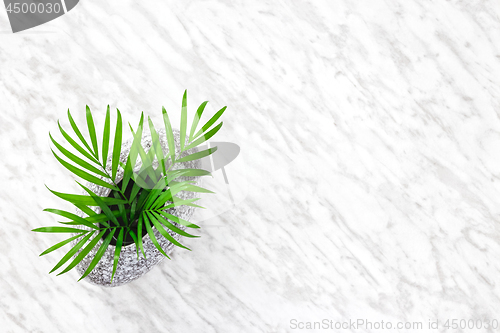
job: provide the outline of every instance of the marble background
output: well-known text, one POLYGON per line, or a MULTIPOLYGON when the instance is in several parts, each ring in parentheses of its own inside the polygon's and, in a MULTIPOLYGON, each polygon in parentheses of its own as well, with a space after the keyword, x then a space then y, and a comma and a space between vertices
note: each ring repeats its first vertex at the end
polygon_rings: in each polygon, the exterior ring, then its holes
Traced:
MULTIPOLYGON (((493 0, 439 0, 195 1, 84 0, 69 13, 49 23, 16 35, 11 33, 5 10, 0 9, 0 139, 2 186, 0 193, 1 226, 0 257, 0 320, 3 332, 295 332, 292 322, 368 320, 375 322, 423 322, 423 332, 452 332, 442 326, 447 319, 500 320, 500 2, 493 0), (119 288, 102 289, 77 280, 76 270, 58 277, 47 273, 63 255, 60 251, 41 258, 37 255, 62 237, 29 232, 36 227, 54 224, 57 219, 41 209, 71 207, 49 193, 44 184, 61 191, 78 192, 79 187, 51 155, 48 132, 57 132, 56 119, 66 124, 65 113, 69 107, 79 123, 84 121, 85 104, 91 106, 102 124, 106 104, 121 110, 125 120, 135 123, 141 110, 160 123, 162 104, 178 119, 182 92, 187 88, 190 114, 206 99, 211 113, 227 104, 224 126, 217 140, 235 142, 241 147, 240 168, 228 170, 230 184, 247 184, 232 189, 242 198, 238 204, 202 223, 201 238, 183 240, 193 251, 180 251, 139 280, 119 288), (427 330, 428 320, 439 320, 440 329, 427 330)), ((329 331, 377 331, 363 328, 329 331)), ((484 328, 459 332, 490 332, 484 328)))

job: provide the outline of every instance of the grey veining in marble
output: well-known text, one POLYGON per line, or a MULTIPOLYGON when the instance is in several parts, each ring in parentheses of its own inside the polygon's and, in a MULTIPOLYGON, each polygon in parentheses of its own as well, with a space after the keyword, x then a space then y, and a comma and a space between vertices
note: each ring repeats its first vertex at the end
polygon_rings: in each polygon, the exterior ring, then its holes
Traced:
MULTIPOLYGON (((140 249, 138 257, 135 244, 122 247, 115 275, 111 283, 115 250, 115 246, 109 245, 99 262, 84 280, 96 285, 107 287, 114 287, 123 285, 141 277, 161 261, 166 258, 155 246, 148 235, 144 235, 143 240, 144 255, 140 249)), ((90 264, 104 240, 100 240, 84 259, 75 267, 82 276, 90 264)), ((165 253, 170 257, 176 246, 160 234, 156 227, 152 226, 154 236, 165 253)), ((185 220, 189 221, 195 208, 190 206, 179 206, 167 210, 168 213, 185 220)), ((174 136, 176 155, 181 158, 198 151, 195 148, 180 154, 180 134, 178 130, 174 130, 174 136)), ((202 166, 200 160, 177 163, 172 167, 172 171, 185 168, 198 169, 202 166)), ((104 197, 109 194, 110 189, 88 182, 85 186, 98 195, 104 197)), ((161 128, 158 133, 164 156, 168 156, 169 151, 165 131, 161 128)), ((122 146, 120 161, 125 164, 132 145, 132 140, 128 140, 122 146)), ((145 129, 141 142, 146 154, 151 148, 152 142, 150 133, 145 129)), ((199 193, 182 191, 177 196, 184 200, 199 197, 199 193)), ((177 181, 195 181, 194 185, 201 185, 201 177, 179 177, 177 181)), ((180 241, 181 236, 172 230, 164 228, 176 241, 180 241)), ((123 169, 119 168, 117 174, 118 183, 123 177, 123 169)), ((173 225, 182 230, 186 230, 186 227, 170 220, 173 225)), ((111 174, 111 155, 107 164, 107 172, 111 174)), ((142 163, 138 163, 134 171, 138 173, 142 163)), ((78 214, 82 217, 88 216, 78 209, 78 214)), ((154 159, 153 167, 158 168, 158 161, 154 159)), ((79 226, 80 229, 91 230, 88 226, 79 226)), ((73 246, 81 239, 72 241, 73 246)), ((100 209, 96 207, 95 212, 100 213, 100 209)), ((80 249, 75 257, 82 251, 80 249)))
MULTIPOLYGON (((5 13, 0 10, 0 129, 1 173, 0 321, 7 332, 302 332, 290 322, 369 320, 397 322, 439 320, 440 328, 420 332, 443 332, 446 319, 499 320, 500 296, 500 11, 499 0, 330 0, 266 1, 82 0, 70 13, 39 27, 12 36, 5 13), (118 288, 97 288, 78 280, 76 270, 60 276, 48 273, 66 249, 38 258, 42 251, 63 239, 57 235, 39 235, 28 230, 57 223, 53 215, 41 212, 45 207, 74 209, 48 192, 44 185, 62 192, 77 193, 81 190, 72 177, 51 155, 48 131, 57 136, 57 118, 66 126, 65 113, 69 107, 77 122, 85 125, 85 104, 91 106, 96 119, 104 119, 107 104, 120 109, 124 119, 134 124, 143 110, 157 124, 161 124, 161 105, 167 109, 174 125, 178 124, 183 90, 188 89, 189 120, 203 100, 209 100, 204 120, 227 104, 223 127, 216 140, 239 144, 241 169, 227 168, 228 185, 219 169, 214 175, 216 195, 201 199, 201 206, 212 207, 231 190, 238 203, 203 221, 195 211, 191 219, 201 226, 199 239, 186 239, 184 244, 193 251, 177 251, 141 278, 118 288), (247 184, 244 194, 238 184, 247 184)), ((366 327, 355 332, 375 332, 366 327)), ((483 328, 471 332, 489 332, 483 328)))

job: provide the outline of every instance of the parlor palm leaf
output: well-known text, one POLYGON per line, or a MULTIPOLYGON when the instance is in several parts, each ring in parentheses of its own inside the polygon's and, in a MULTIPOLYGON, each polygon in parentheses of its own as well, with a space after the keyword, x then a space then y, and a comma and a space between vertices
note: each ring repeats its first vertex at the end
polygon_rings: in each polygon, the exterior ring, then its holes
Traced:
POLYGON ((138 258, 140 252, 146 257, 143 242, 142 226, 145 226, 148 236, 159 252, 168 257, 166 252, 162 249, 153 229, 157 229, 160 235, 176 246, 186 249, 170 232, 189 238, 199 237, 183 230, 181 226, 189 228, 199 228, 199 226, 177 216, 170 209, 184 205, 204 208, 193 203, 199 199, 183 199, 176 195, 184 191, 206 193, 214 193, 181 178, 206 176, 211 174, 205 170, 188 168, 171 170, 174 164, 198 160, 215 153, 217 146, 197 152, 193 149, 208 140, 220 130, 222 123, 212 127, 225 111, 226 107, 222 108, 197 131, 197 127, 206 106, 207 102, 202 103, 196 112, 188 135, 187 130, 187 90, 182 97, 180 131, 180 153, 176 154, 173 130, 166 110, 162 107, 162 112, 168 148, 168 153, 164 153, 160 143, 160 138, 149 116, 148 122, 152 143, 151 147, 147 153, 141 144, 143 134, 144 118, 142 113, 137 129, 130 128, 133 138, 132 144, 125 163, 120 162, 122 139, 122 118, 118 109, 114 137, 111 134, 111 118, 109 105, 106 112, 101 145, 99 146, 95 124, 90 108, 86 106, 86 125, 89 139, 85 138, 68 109, 68 119, 76 139, 71 136, 58 122, 59 131, 74 151, 70 151, 62 145, 49 133, 49 137, 55 148, 52 153, 62 165, 80 178, 100 186, 109 188, 110 194, 106 197, 95 194, 88 187, 78 183, 88 195, 67 194, 48 189, 58 197, 71 203, 87 216, 83 216, 59 209, 44 210, 70 220, 59 222, 64 226, 43 227, 32 231, 66 234, 70 237, 52 246, 40 255, 45 255, 72 243, 71 247, 51 271, 51 273, 70 262, 58 275, 66 273, 75 267, 92 252, 96 254, 80 279, 87 277, 97 265, 110 245, 112 239, 116 239, 113 259, 112 282, 118 267, 118 263, 126 238, 130 235, 135 245, 138 258), (122 179, 117 179, 120 166, 123 172, 122 179), (140 158, 139 171, 134 171, 140 158), (154 161, 158 161, 158 167, 154 167, 154 161), (111 168, 107 161, 111 158, 111 168))

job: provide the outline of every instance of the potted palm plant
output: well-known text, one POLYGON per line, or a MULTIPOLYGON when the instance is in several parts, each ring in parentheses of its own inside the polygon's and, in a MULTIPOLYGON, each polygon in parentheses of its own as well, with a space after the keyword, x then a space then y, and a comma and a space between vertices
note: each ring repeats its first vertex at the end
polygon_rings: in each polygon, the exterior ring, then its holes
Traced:
POLYGON ((179 131, 172 128, 167 112, 163 107, 163 129, 157 131, 152 121, 148 117, 149 133, 144 130, 144 117, 142 113, 136 131, 130 126, 133 139, 122 142, 122 118, 118 108, 114 137, 111 141, 111 126, 109 105, 106 114, 102 139, 99 145, 92 113, 88 106, 86 110, 87 126, 90 140, 86 139, 68 111, 68 119, 76 138, 71 136, 58 122, 60 132, 73 151, 69 150, 55 140, 49 132, 49 136, 58 153, 52 150, 56 159, 67 169, 88 183, 77 182, 82 189, 82 194, 69 194, 49 190, 58 197, 75 205, 75 212, 49 208, 44 210, 68 219, 57 226, 36 228, 31 231, 68 234, 68 238, 41 252, 41 256, 59 249, 68 244, 70 248, 54 267, 51 273, 66 265, 57 275, 63 274, 76 267, 81 275, 79 281, 83 279, 91 283, 106 286, 118 286, 140 277, 172 252, 175 247, 189 249, 180 243, 180 237, 196 237, 185 230, 200 227, 188 221, 195 208, 203 208, 195 203, 201 193, 214 193, 201 186, 201 177, 211 175, 208 171, 200 169, 200 159, 215 153, 217 147, 199 150, 199 146, 214 136, 222 126, 222 121, 214 126, 227 107, 222 108, 198 130, 198 125, 207 103, 202 103, 196 112, 188 135, 187 128, 187 92, 183 94, 179 131))

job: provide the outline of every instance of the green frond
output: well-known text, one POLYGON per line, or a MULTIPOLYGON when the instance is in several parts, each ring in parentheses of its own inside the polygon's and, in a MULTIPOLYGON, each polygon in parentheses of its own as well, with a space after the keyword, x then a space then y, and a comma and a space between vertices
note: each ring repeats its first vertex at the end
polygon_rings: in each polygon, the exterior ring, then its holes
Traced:
POLYGON ((43 210, 45 211, 65 217, 76 222, 80 225, 84 225, 90 228, 95 229, 99 229, 93 223, 89 222, 85 219, 75 214, 65 211, 56 209, 52 209, 48 208, 43 210))
POLYGON ((68 142, 74 148, 81 154, 89 160, 93 162, 94 163, 99 164, 99 161, 86 150, 85 151, 85 147, 80 146, 66 131, 65 132, 58 120, 58 126, 60 131, 63 136, 68 142))
MULTIPOLYGON (((163 227, 158 221, 151 213, 147 213, 149 219, 160 233, 160 234, 172 243, 177 246, 185 249, 190 250, 190 249, 186 247, 173 238, 163 227)), ((153 233, 151 229, 151 228, 152 227, 147 225, 148 229, 148 233, 154 234, 153 233)))
POLYGON ((93 148, 92 154, 96 157, 97 159, 99 155, 98 148, 97 139, 95 127, 92 115, 89 107, 87 104, 86 109, 86 116, 88 129, 92 144, 93 148))
POLYGON ((142 235, 142 227, 143 219, 143 215, 142 213, 139 217, 138 221, 137 232, 137 238, 140 250, 142 251, 144 258, 146 258, 146 255, 143 248, 142 235))
POLYGON ((112 162, 112 176, 113 181, 116 181, 116 176, 120 159, 121 152, 122 138, 122 119, 120 111, 117 108, 117 119, 116 126, 114 143, 113 147, 112 162))
POLYGON ((158 221, 166 227, 171 230, 183 236, 191 238, 197 238, 201 236, 198 236, 192 235, 178 228, 171 223, 166 219, 162 217, 159 213, 155 212, 151 212, 158 221))
POLYGON ((164 123, 166 134, 169 151, 169 153, 171 160, 171 164, 175 163, 175 145, 173 131, 168 115, 164 107, 162 107, 162 111, 164 123))
POLYGON ((208 102, 209 101, 204 101, 199 107, 196 113, 195 114, 192 124, 189 136, 189 140, 192 141, 198 124, 204 110, 208 102))
POLYGON ((106 187, 112 189, 116 189, 116 185, 110 184, 99 178, 90 174, 89 173, 78 168, 63 160, 52 150, 51 150, 56 159, 67 169, 79 177, 83 179, 93 183, 100 186, 106 187))
POLYGON ((49 248, 40 254, 40 256, 42 256, 52 252, 53 251, 58 249, 74 240, 78 239, 87 233, 81 233, 74 236, 56 244, 53 246, 49 248))
POLYGON ((181 154, 200 145, 213 137, 222 127, 223 123, 216 124, 227 108, 222 108, 205 123, 201 128, 197 128, 208 102, 203 102, 196 111, 188 135, 187 112, 187 89, 183 94, 180 118, 180 153, 176 154, 176 144, 172 127, 166 110, 162 106, 162 113, 168 148, 168 154, 164 153, 159 134, 150 117, 147 117, 152 143, 147 153, 141 143, 144 130, 144 116, 142 112, 136 131, 129 125, 133 138, 131 147, 125 161, 121 162, 122 144, 122 116, 117 108, 116 130, 112 141, 110 106, 106 109, 101 145, 99 145, 94 120, 90 108, 86 105, 86 122, 89 138, 85 138, 68 110, 69 122, 79 142, 67 133, 58 121, 59 130, 64 138, 75 151, 70 151, 48 134, 55 148, 52 152, 57 160, 68 170, 82 179, 96 185, 111 189, 110 193, 105 197, 98 196, 87 187, 77 182, 85 191, 86 195, 67 194, 50 190, 54 195, 73 204, 87 216, 83 217, 64 210, 48 208, 44 210, 70 220, 59 223, 65 226, 44 227, 33 229, 34 232, 58 233, 71 233, 70 237, 50 247, 39 255, 44 256, 72 242, 76 242, 52 269, 51 273, 68 264, 58 275, 66 273, 82 262, 92 251, 96 253, 78 281, 88 276, 97 266, 114 238, 117 242, 114 250, 111 284, 116 273, 123 246, 129 243, 129 235, 134 241, 138 261, 140 250, 146 259, 143 241, 143 225, 151 241, 159 252, 168 257, 167 253, 163 250, 154 230, 156 228, 161 236, 176 246, 190 250, 175 238, 173 233, 185 237, 193 238, 200 237, 186 232, 180 225, 190 228, 199 228, 199 226, 177 216, 171 212, 172 208, 183 206, 204 208, 194 203, 200 198, 180 199, 180 192, 214 193, 212 191, 196 185, 194 181, 178 181, 184 177, 198 177, 212 175, 206 170, 189 168, 172 170, 174 164, 198 160, 211 155, 216 151, 217 147, 195 152, 181 158, 181 154), (122 180, 116 179, 119 166, 124 170, 122 180), (100 212, 96 213, 91 207, 100 207, 100 212), (79 229, 72 226, 84 226, 89 229, 79 229), (140 171, 134 170, 140 161, 140 171))
MULTIPOLYGON (((129 182, 133 175, 133 170, 135 166, 139 152, 137 147, 141 145, 142 131, 143 133, 143 125, 144 115, 145 114, 141 113, 141 117, 139 122, 138 127, 134 135, 134 137, 130 151, 127 160, 122 181, 122 188, 124 192, 127 187, 129 182)), ((131 133, 134 133, 133 129, 131 133)), ((131 125, 129 124, 129 125, 131 129, 131 125)))
POLYGON ((175 199, 177 197, 173 197, 172 200, 168 200, 168 201, 172 201, 172 204, 169 204, 162 207, 154 207, 155 210, 159 210, 159 209, 163 210, 189 204, 190 203, 200 200, 200 198, 196 198, 183 200, 179 200, 175 199))
POLYGON ((194 153, 191 154, 177 160, 176 161, 175 163, 180 163, 184 162, 191 161, 203 158, 212 154, 217 150, 217 147, 213 147, 215 148, 211 148, 194 153))
POLYGON ((109 147, 110 133, 110 108, 108 104, 106 115, 104 129, 103 133, 102 148, 102 161, 104 169, 106 168, 107 159, 109 147))
MULTIPOLYGON (((95 206, 99 206, 92 196, 81 195, 69 194, 54 191, 47 187, 50 192, 62 199, 70 202, 76 205, 95 206)), ((105 204, 110 205, 114 205, 120 203, 127 203, 127 201, 119 199, 104 197, 99 197, 105 204)))
POLYGON ((212 137, 219 131, 223 124, 223 122, 221 122, 215 127, 211 130, 204 134, 193 142, 187 147, 186 146, 186 150, 196 147, 202 143, 206 142, 208 140, 212 137))
MULTIPOLYGON (((154 150, 148 152, 151 154, 147 154, 141 144, 136 144, 135 147, 140 157, 142 162, 140 174, 142 170, 145 170, 150 178, 155 181, 157 181, 154 171, 153 166, 152 168, 153 162, 154 150)), ((141 138, 142 137, 138 134, 140 133, 135 133, 132 128, 130 128, 134 137, 134 141, 140 142, 141 138)))
POLYGON ((76 257, 64 270, 57 274, 58 275, 64 274, 73 268, 87 256, 89 252, 93 249, 105 233, 105 230, 103 230, 95 237, 90 242, 76 257))
POLYGON ((161 253, 165 256, 170 259, 169 257, 164 251, 159 244, 157 240, 151 227, 149 219, 146 213, 142 215, 143 217, 144 222, 146 225, 146 229, 149 236, 151 240, 155 246, 159 251, 161 253))
POLYGON ((97 215, 97 213, 90 208, 88 206, 79 204, 75 204, 76 207, 89 216, 97 215))
POLYGON ((138 238, 135 233, 131 230, 129 230, 129 233, 133 239, 136 246, 137 261, 138 259, 139 261, 139 248, 143 249, 142 248, 142 243, 140 246, 139 243, 138 238))
MULTIPOLYGON (((119 209, 118 209, 120 216, 125 224, 126 225, 128 225, 128 220, 125 207, 124 204, 119 204, 117 205, 119 209)), ((117 192, 113 191, 113 193, 114 197, 118 199, 120 198, 120 194, 117 192)))
POLYGON ((191 228, 200 228, 199 226, 195 224, 183 219, 173 215, 161 210, 159 213, 168 219, 177 223, 185 226, 191 228))
POLYGON ((83 185, 79 183, 78 183, 94 200, 98 205, 101 209, 104 214, 114 223, 118 226, 120 226, 118 221, 116 217, 112 212, 111 210, 102 199, 102 198, 93 193, 92 191, 83 185))
POLYGON ((185 90, 182 101, 181 115, 180 126, 180 142, 181 152, 183 152, 185 143, 187 126, 187 90, 185 90))
MULTIPOLYGON (((92 150, 83 136, 73 119, 69 110, 68 108, 68 118, 71 126, 73 130, 80 140, 91 154, 93 154, 92 150)), ((98 159, 97 155, 96 157, 95 155, 94 157, 98 159)))
MULTIPOLYGON (((209 190, 195 185, 190 184, 186 184, 184 191, 195 192, 201 193, 214 194, 215 192, 209 190)), ((169 184, 174 185, 178 183, 179 182, 173 181, 169 184)))
POLYGON ((32 230, 32 231, 37 232, 59 233, 84 233, 88 230, 77 229, 79 228, 61 227, 40 227, 42 228, 37 228, 32 230))
POLYGON ((149 151, 154 151, 158 162, 164 175, 166 174, 165 158, 163 152, 160 142, 159 136, 150 117, 148 117, 149 125, 152 141, 152 146, 149 151))
POLYGON ((79 249, 90 239, 95 232, 94 231, 89 233, 88 234, 88 235, 82 239, 66 253, 66 254, 54 267, 49 273, 49 274, 53 272, 63 265, 65 263, 76 254, 79 249))
POLYGON ((113 261, 113 268, 112 275, 110 283, 112 283, 114 276, 116 272, 117 266, 119 259, 122 247, 122 245, 124 237, 124 228, 121 228, 118 236, 116 245, 115 250, 113 261))
MULTIPOLYGON (((94 257, 87 269, 78 281, 79 281, 85 278, 95 267, 100 260, 109 245, 112 238, 116 230, 117 229, 112 229, 112 230, 105 239, 103 243, 101 245, 94 257)), ((94 243, 92 247, 93 248, 95 247, 96 243, 94 243)), ((99 238, 99 239, 102 238, 102 234, 99 238)))
POLYGON ((210 118, 210 120, 205 123, 199 131, 195 134, 193 138, 191 138, 191 141, 199 137, 202 133, 206 131, 220 118, 226 109, 227 107, 225 106, 219 110, 214 116, 210 118))
POLYGON ((67 150, 53 139, 52 135, 49 132, 49 136, 52 142, 57 149, 65 156, 70 160, 81 167, 89 171, 97 174, 104 177, 109 177, 103 171, 94 166, 82 159, 67 150))

